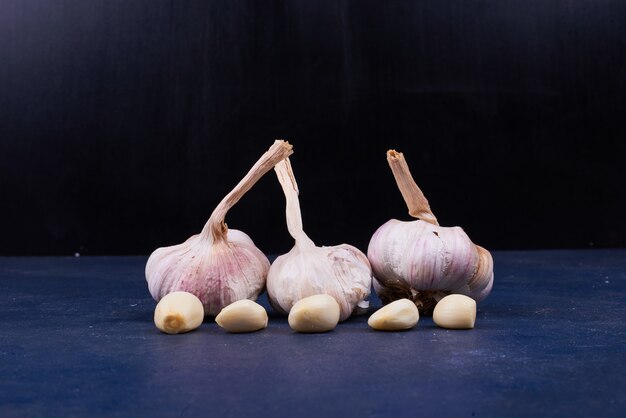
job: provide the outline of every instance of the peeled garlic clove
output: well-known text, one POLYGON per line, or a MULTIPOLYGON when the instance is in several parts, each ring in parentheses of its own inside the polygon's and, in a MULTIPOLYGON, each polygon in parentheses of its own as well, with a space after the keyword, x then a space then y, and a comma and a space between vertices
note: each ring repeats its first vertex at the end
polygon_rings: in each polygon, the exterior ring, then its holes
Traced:
POLYGON ((439 327, 453 329, 470 329, 474 328, 476 316, 476 301, 468 296, 457 294, 453 294, 445 297, 438 302, 434 309, 433 316, 433 320, 439 327))
POLYGON ((237 333, 258 331, 267 327, 268 323, 268 318, 267 313, 264 307, 253 301, 247 299, 243 299, 235 302, 222 309, 215 319, 216 323, 221 327, 230 332, 237 333))
POLYGON ((305 298, 294 304, 290 311, 288 318, 288 322, 290 326, 294 331, 306 333, 312 333, 325 332, 333 330, 339 322, 340 312, 340 307, 336 300, 331 296, 324 294, 320 294, 305 298))
POLYGON ((493 261, 488 251, 474 244, 460 227, 441 227, 431 210, 427 200, 413 179, 402 154, 390 149, 386 155, 401 193, 409 209, 409 215, 420 219, 409 222, 390 220, 379 228, 371 238, 367 253, 376 279, 374 286, 381 299, 386 303, 402 298, 410 298, 417 304, 421 312, 430 313, 439 297, 451 293, 459 293, 471 296, 478 301, 483 299, 490 293, 493 283, 493 261))
POLYGON ((393 331, 411 329, 417 325, 419 318, 419 312, 414 302, 408 299, 399 299, 381 308, 371 315, 368 321, 368 325, 373 328, 378 330, 393 331))
POLYGON ((190 293, 181 291, 176 291, 167 295, 160 300, 155 309, 154 318, 155 325, 162 331, 169 334, 173 334, 184 333, 198 328, 202 323, 204 316, 204 311, 201 301, 194 295, 190 293))
POLYGON ((289 253, 279 256, 272 265, 268 273, 267 286, 268 295, 271 305, 277 312, 285 314, 290 312, 295 303, 306 297, 318 294, 326 294, 332 296, 340 306, 340 321, 347 319, 361 302, 369 296, 372 278, 371 268, 366 256, 355 247, 345 244, 334 246, 317 247, 303 231, 298 195, 297 184, 288 158, 276 165, 275 170, 285 194, 287 205, 286 211, 288 231, 295 240, 295 245, 289 253))
POLYGON ((255 183, 278 162, 292 154, 292 146, 285 141, 278 140, 264 153, 247 174, 217 206, 200 234, 193 236, 182 244, 160 248, 154 251, 147 261, 145 272, 149 290, 153 298, 158 301, 169 293, 180 290, 192 293, 200 299, 206 315, 217 315, 222 308, 240 299, 255 299, 264 289, 270 264, 266 256, 259 250, 245 233, 234 229, 229 229, 224 222, 226 214, 255 183))

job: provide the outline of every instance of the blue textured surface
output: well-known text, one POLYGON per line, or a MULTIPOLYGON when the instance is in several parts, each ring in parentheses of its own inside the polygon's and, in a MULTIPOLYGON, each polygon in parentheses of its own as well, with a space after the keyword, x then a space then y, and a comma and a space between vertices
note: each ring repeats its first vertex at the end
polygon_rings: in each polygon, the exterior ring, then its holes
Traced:
MULTIPOLYGON (((435 328, 431 318, 421 318, 416 330, 388 334, 368 329, 365 316, 352 318, 327 334, 304 335, 291 332, 284 318, 271 315, 268 329, 254 334, 227 334, 211 321, 206 321, 198 331, 173 337, 159 332, 151 322, 155 303, 149 296, 143 274, 145 257, 47 258, 0 258, 0 305, 2 321, 0 345, 0 416, 219 416, 497 416, 626 416, 626 379, 622 370, 626 337, 626 250, 585 251, 495 252, 496 280, 493 293, 479 308, 476 330, 452 331, 435 328)), ((374 298, 372 310, 381 304, 374 298)), ((265 295, 260 301, 268 307, 265 295)))

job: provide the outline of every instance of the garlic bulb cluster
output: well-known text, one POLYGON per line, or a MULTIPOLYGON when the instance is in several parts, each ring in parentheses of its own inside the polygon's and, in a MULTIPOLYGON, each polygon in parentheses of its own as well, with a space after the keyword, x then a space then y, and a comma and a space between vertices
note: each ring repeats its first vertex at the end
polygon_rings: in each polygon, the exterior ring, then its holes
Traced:
POLYGON ((298 189, 289 160, 285 159, 276 165, 275 170, 286 197, 286 212, 288 231, 295 240, 295 245, 290 252, 277 258, 271 266, 267 280, 267 289, 270 302, 273 308, 280 313, 287 314, 298 301, 310 296, 322 294, 331 295, 340 305, 340 321, 347 319, 359 303, 369 296, 372 278, 371 268, 366 256, 355 247, 345 244, 327 247, 317 247, 303 231, 298 195, 298 189))
POLYGON ((228 229, 224 221, 226 214, 255 183, 278 163, 292 154, 292 147, 287 141, 277 140, 261 157, 242 180, 237 185, 216 207, 200 234, 191 237, 182 244, 157 249, 151 255, 146 263, 145 273, 151 295, 157 301, 173 291, 186 291, 198 297, 202 303, 205 315, 216 315, 226 306, 240 299, 255 299, 263 291, 270 264, 266 256, 254 244, 248 235, 235 229, 228 229))
POLYGON ((477 301, 481 301, 490 293, 493 283, 493 261, 489 252, 483 248, 474 244, 460 227, 441 227, 431 210, 428 202, 412 177, 402 153, 391 150, 386 155, 399 188, 409 209, 409 214, 419 220, 407 222, 392 219, 380 227, 371 238, 368 248, 368 257, 375 276, 374 287, 384 303, 403 298, 408 298, 414 301, 422 312, 430 313, 439 299, 450 293, 467 295, 477 301))

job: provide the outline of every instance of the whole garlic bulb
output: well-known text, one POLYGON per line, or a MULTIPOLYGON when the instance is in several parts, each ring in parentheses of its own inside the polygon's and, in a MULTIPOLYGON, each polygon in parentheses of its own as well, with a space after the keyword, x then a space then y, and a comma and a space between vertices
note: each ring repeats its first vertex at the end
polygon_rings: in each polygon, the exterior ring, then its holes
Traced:
POLYGON ((430 313, 438 300, 448 294, 455 293, 467 295, 478 301, 482 300, 490 293, 493 283, 493 261, 489 252, 483 248, 474 244, 460 227, 441 227, 431 210, 427 200, 412 178, 403 154, 390 149, 387 153, 387 158, 399 188, 408 206, 410 215, 420 219, 408 222, 392 219, 380 227, 371 238, 368 248, 368 257, 375 275, 374 287, 384 303, 403 298, 408 298, 414 301, 422 312, 430 313))
POLYGON ((370 295, 372 277, 371 268, 366 256, 355 247, 345 244, 327 247, 317 247, 303 231, 298 195, 298 188, 288 158, 276 165, 275 170, 286 197, 286 213, 288 229, 296 244, 289 253, 279 256, 270 267, 267 280, 267 289, 270 303, 275 310, 283 314, 288 314, 294 305, 302 299, 315 295, 326 294, 332 296, 340 305, 340 321, 347 319, 359 303, 370 295))
POLYGON ((145 273, 151 295, 157 301, 173 291, 186 291, 198 297, 203 304, 205 315, 217 315, 222 308, 240 299, 255 299, 263 291, 270 264, 268 259, 254 244, 250 237, 243 232, 228 228, 224 221, 226 214, 253 185, 277 163, 292 154, 292 147, 287 141, 277 140, 237 185, 216 207, 200 234, 192 236, 182 244, 159 248, 152 253, 146 264, 145 273))

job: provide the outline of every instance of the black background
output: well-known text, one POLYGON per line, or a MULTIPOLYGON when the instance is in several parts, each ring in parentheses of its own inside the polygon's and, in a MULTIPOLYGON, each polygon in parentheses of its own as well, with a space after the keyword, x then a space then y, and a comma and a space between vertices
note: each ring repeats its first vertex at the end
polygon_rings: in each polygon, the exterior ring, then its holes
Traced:
MULTIPOLYGON (((159 246, 175 244, 200 231, 214 207, 277 137, 294 144, 293 167, 299 182, 305 230, 319 246, 348 242, 365 250, 372 232, 389 218, 410 219, 385 160, 387 148, 402 150, 442 225, 462 225, 473 240, 489 249, 626 247, 624 180, 626 93, 626 1, 166 1, 98 1, 0 0, 0 254, 146 254, 159 246)), ((292 244, 284 222, 284 197, 271 172, 227 215, 228 225, 247 232, 264 252, 287 252, 292 244)))

